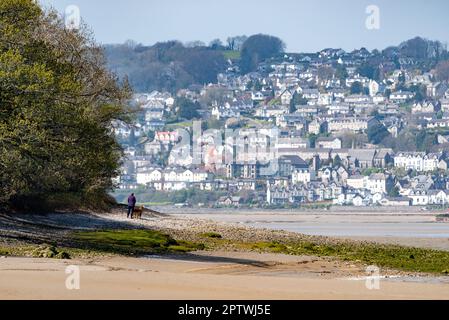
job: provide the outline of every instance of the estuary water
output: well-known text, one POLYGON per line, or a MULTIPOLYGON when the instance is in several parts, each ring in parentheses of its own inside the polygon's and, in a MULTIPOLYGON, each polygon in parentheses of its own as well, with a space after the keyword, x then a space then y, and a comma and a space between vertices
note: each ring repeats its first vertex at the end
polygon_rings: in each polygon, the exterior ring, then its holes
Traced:
POLYGON ((418 238, 449 239, 449 222, 438 222, 435 214, 413 212, 409 214, 405 213, 396 214, 366 212, 362 213, 334 213, 330 212, 316 213, 295 213, 256 211, 223 210, 206 212, 203 210, 183 209, 184 213, 178 212, 173 215, 209 219, 214 221, 240 224, 252 227, 296 232, 309 235, 317 235, 335 237, 362 238, 380 238, 384 237, 403 238, 418 238))

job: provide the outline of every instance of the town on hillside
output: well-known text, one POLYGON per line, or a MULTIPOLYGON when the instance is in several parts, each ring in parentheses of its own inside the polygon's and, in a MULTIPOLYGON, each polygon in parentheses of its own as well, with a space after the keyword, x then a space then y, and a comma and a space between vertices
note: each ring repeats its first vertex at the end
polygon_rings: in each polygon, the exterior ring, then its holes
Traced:
POLYGON ((121 174, 116 180, 118 188, 114 195, 122 201, 131 190, 137 194, 141 202, 151 204, 176 204, 181 206, 285 208, 307 206, 406 206, 443 207, 449 203, 449 103, 448 66, 429 63, 446 50, 438 46, 432 48, 429 44, 426 57, 407 57, 387 49, 382 52, 363 49, 347 52, 340 49, 327 49, 311 54, 282 54, 258 63, 254 71, 244 73, 230 57, 226 71, 218 74, 216 82, 202 85, 192 85, 173 93, 157 91, 135 94, 130 104, 137 111, 133 126, 117 123, 114 131, 125 150, 126 159, 123 164, 121 174))

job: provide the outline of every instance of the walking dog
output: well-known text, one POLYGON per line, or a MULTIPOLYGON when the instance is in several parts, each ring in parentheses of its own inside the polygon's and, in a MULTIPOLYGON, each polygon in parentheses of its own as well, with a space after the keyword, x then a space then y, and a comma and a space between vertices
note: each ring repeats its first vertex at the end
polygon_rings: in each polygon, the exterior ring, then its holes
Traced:
POLYGON ((142 206, 135 208, 133 213, 132 216, 133 219, 140 219, 138 220, 142 219, 142 215, 144 210, 144 207, 142 206))

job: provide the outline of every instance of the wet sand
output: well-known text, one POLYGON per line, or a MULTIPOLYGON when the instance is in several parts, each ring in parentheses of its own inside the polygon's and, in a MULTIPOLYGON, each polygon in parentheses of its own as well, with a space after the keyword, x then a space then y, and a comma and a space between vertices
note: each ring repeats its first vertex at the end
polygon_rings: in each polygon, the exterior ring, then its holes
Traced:
POLYGON ((269 254, 214 252, 198 254, 194 257, 181 259, 175 258, 105 258, 93 261, 82 260, 71 261, 23 258, 2 258, 0 262, 0 299, 149 299, 169 299, 173 300, 186 299, 230 299, 234 300, 253 299, 408 299, 449 299, 449 283, 404 279, 380 279, 380 290, 369 290, 366 286, 365 272, 358 267, 349 263, 345 264, 330 260, 324 260, 311 257, 297 257, 269 254), (68 290, 65 285, 66 279, 65 268, 69 265, 76 265, 80 267, 80 290, 68 290))

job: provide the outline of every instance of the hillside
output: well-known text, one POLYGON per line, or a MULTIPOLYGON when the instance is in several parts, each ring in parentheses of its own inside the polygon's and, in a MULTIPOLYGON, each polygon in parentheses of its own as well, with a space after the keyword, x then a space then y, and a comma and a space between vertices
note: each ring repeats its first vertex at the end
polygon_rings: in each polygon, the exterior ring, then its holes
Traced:
POLYGON ((195 47, 191 48, 185 47, 182 43, 175 41, 159 43, 152 46, 132 45, 127 44, 117 45, 106 45, 105 50, 109 67, 114 72, 121 78, 127 76, 134 90, 144 92, 148 92, 154 90, 160 90, 174 92, 182 88, 185 88, 193 84, 204 84, 216 81, 218 73, 225 71, 227 64, 226 58, 231 58, 239 55, 232 52, 219 50, 215 50, 209 47, 195 47))

